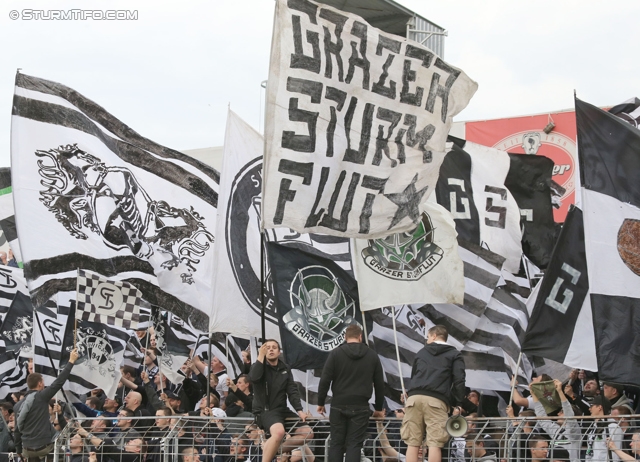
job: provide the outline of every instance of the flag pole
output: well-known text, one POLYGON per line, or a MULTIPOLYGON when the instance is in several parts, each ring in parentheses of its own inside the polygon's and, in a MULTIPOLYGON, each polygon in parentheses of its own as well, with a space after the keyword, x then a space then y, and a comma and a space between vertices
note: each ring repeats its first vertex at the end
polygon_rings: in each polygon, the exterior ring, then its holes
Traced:
POLYGON ((77 325, 78 303, 79 281, 79 274, 80 268, 77 268, 76 283, 76 302, 75 307, 76 307, 74 315, 74 331, 73 344, 73 348, 76 349, 77 339, 77 325))
POLYGON ((212 334, 210 331, 208 334, 208 355, 207 359, 208 363, 207 368, 208 373, 207 376, 207 407, 211 408, 210 403, 211 376, 212 372, 211 368, 212 356, 212 334))
POLYGON ((306 379, 305 390, 306 410, 307 415, 309 412, 309 371, 307 368, 306 373, 306 379))
POLYGON ((392 306, 392 322, 394 338, 395 347, 398 367, 400 382, 401 382, 402 394, 403 398, 406 394, 403 376, 402 372, 398 341, 397 339, 396 316, 395 306, 392 306))
POLYGON ((261 329, 262 343, 264 343, 266 336, 265 308, 265 265, 265 231, 261 231, 260 234, 260 280, 261 282, 260 286, 261 294, 260 292, 261 308, 261 329))
POLYGON ((516 367, 516 369, 512 379, 510 397, 508 404, 509 405, 511 405, 513 398, 516 380, 517 380, 517 376, 521 361, 522 357, 522 351, 520 351, 517 362, 516 367))
POLYGON ((365 312, 363 311, 361 311, 361 316, 363 321, 363 325, 364 341, 367 345, 368 347, 369 345, 368 334, 367 330, 365 312))

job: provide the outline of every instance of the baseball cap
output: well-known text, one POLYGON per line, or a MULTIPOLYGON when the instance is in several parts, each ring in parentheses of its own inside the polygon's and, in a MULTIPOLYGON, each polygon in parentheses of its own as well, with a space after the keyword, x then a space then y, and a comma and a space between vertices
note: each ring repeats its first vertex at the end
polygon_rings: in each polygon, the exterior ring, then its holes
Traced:
POLYGON ((605 415, 609 415, 611 410, 611 404, 609 400, 605 397, 603 395, 599 395, 599 396, 594 397, 592 401, 590 402, 590 406, 599 405, 603 406, 603 411, 605 415))
POLYGON ((219 408, 212 408, 211 411, 211 416, 215 418, 226 418, 227 416, 226 412, 219 408))
POLYGON ((165 393, 167 397, 167 398, 172 399, 181 400, 180 396, 176 394, 172 391, 170 390, 166 390, 165 393))

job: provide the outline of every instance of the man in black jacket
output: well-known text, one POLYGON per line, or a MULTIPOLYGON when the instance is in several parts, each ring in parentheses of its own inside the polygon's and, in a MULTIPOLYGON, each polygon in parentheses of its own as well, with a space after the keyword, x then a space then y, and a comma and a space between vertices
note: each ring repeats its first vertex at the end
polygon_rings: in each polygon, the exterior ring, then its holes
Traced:
POLYGON ((381 363, 376 353, 362 342, 362 330, 358 324, 352 324, 347 327, 345 334, 345 343, 333 350, 329 355, 323 369, 318 391, 318 413, 325 415, 325 402, 330 384, 333 395, 330 416, 331 443, 328 458, 329 462, 359 462, 363 443, 366 438, 369 418, 371 414, 368 403, 375 385, 375 417, 384 417, 383 405, 384 401, 384 379, 381 363))
MULTIPOLYGON (((307 418, 303 411, 298 390, 289 367, 280 358, 280 346, 276 340, 268 339, 260 348, 257 360, 250 369, 249 375, 254 391, 253 410, 259 426, 266 432, 270 433, 270 437, 265 443, 263 450, 263 462, 271 462, 275 457, 281 442, 285 435, 285 424, 288 429, 293 423, 290 419, 298 417, 304 422, 307 418), (287 408, 287 397, 293 408, 297 411, 297 416, 287 408)), ((283 447, 283 452, 289 452, 297 447, 302 446, 308 440, 314 438, 311 428, 305 425, 297 428, 294 435, 288 439, 283 447)))
POLYGON ((441 462, 441 449, 449 439, 445 428, 450 406, 462 403, 465 395, 465 368, 462 356, 454 347, 446 344, 448 333, 444 326, 437 325, 428 330, 427 344, 417 353, 413 364, 410 385, 408 389, 408 398, 405 404, 405 415, 401 429, 401 437, 407 445, 406 462, 418 462, 418 449, 422 446, 426 431, 427 435, 428 457, 429 462, 441 462))

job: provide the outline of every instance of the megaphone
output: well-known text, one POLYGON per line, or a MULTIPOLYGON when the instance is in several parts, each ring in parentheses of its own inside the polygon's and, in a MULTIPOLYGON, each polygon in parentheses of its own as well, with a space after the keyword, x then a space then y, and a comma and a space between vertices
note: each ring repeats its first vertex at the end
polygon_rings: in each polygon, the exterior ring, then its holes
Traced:
POLYGON ((468 427, 468 423, 464 417, 460 415, 456 415, 449 418, 446 423, 446 429, 449 434, 453 437, 460 437, 464 435, 467 431, 468 427))

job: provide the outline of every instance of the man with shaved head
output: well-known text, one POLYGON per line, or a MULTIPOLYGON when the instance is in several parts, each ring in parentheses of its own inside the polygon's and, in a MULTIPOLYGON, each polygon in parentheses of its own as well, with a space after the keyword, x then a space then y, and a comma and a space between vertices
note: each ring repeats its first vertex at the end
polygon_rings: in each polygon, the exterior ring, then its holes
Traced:
POLYGON ((134 427, 143 432, 153 425, 153 421, 151 418, 151 414, 142 405, 142 395, 136 391, 130 391, 125 398, 124 401, 125 408, 131 410, 134 416, 139 418, 134 421, 134 427), (149 417, 147 418, 140 419, 140 417, 149 417))

